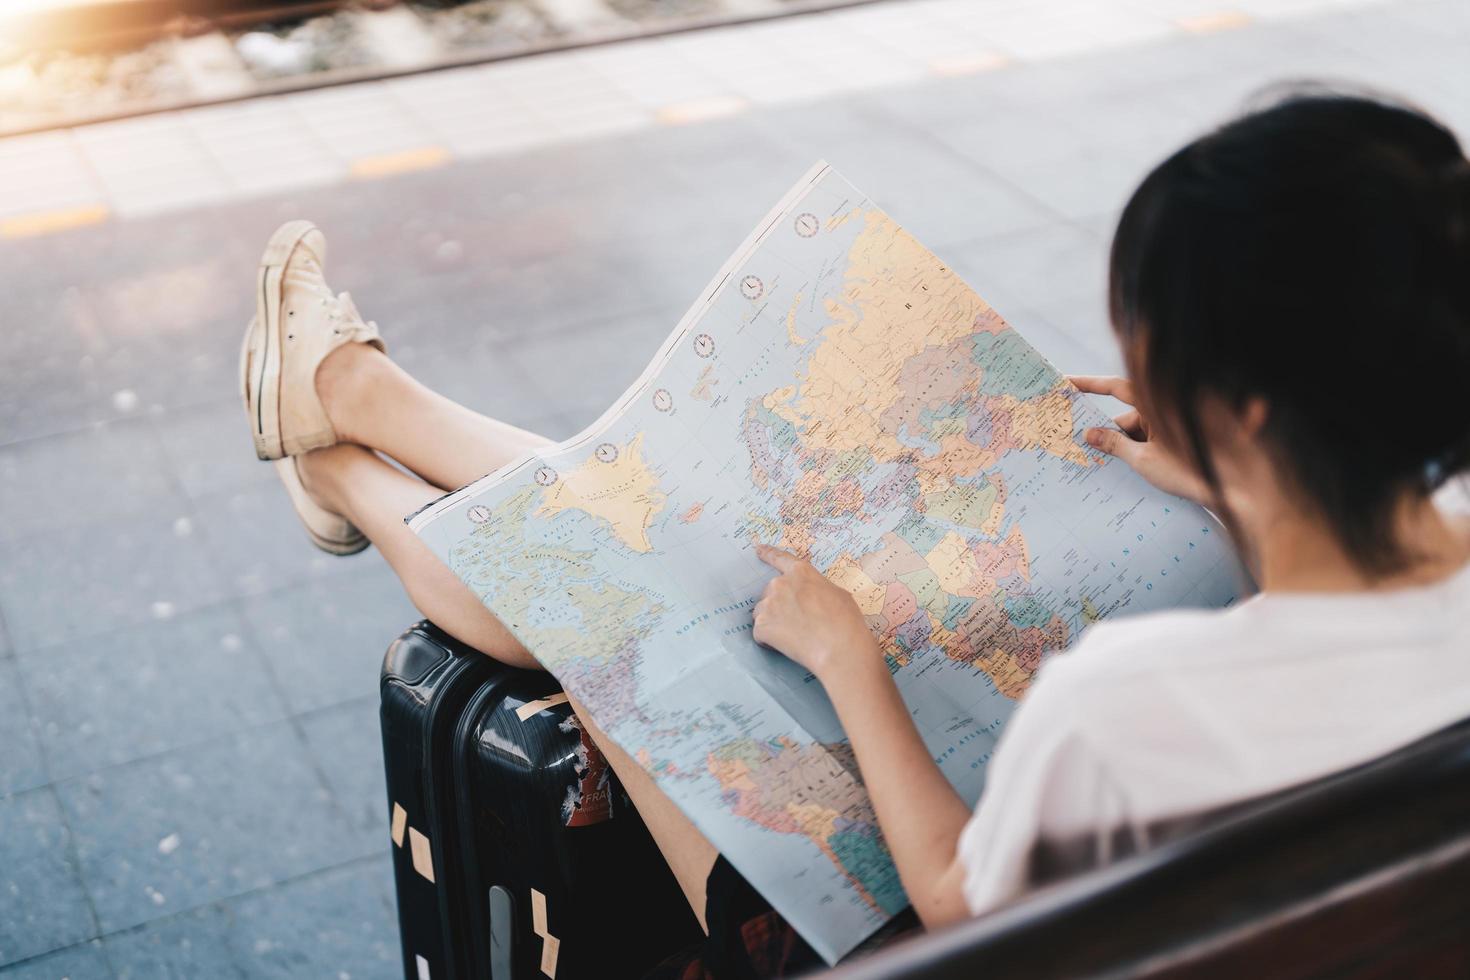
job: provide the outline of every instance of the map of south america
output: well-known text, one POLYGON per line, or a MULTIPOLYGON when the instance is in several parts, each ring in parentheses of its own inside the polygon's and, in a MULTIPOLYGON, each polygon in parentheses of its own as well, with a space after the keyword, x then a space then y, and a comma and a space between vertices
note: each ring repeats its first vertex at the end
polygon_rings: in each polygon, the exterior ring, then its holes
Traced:
POLYGON ((998 733, 1046 658, 1066 649, 1094 621, 1158 608, 1229 605, 1244 580, 1217 524, 1200 509, 1151 488, 1125 467, 1087 448, 1080 432, 1108 421, 956 274, 830 168, 818 166, 791 191, 728 262, 625 395, 590 428, 438 501, 410 519, 415 530, 820 954, 835 962, 908 904, 850 748, 820 685, 796 665, 751 639, 751 611, 772 574, 752 553, 756 542, 789 548, 854 595, 934 759, 965 799, 976 802, 998 733))

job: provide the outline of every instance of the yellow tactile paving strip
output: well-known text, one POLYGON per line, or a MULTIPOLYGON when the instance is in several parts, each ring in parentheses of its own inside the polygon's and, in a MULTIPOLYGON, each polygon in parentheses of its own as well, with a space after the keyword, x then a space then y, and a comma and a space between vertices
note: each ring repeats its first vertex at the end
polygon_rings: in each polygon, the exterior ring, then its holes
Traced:
POLYGON ((110 212, 106 205, 98 205, 66 208, 17 214, 0 220, 0 238, 20 238, 51 233, 100 223, 108 219, 110 212))
POLYGON ((1180 28, 1188 32, 1204 34, 1236 29, 1247 26, 1253 22, 1253 18, 1241 11, 1227 10, 1181 18, 1175 22, 1180 28))
POLYGON ((415 148, 398 152, 358 158, 349 165, 349 173, 354 179, 370 179, 386 177, 443 166, 451 161, 452 155, 446 147, 434 145, 415 148))

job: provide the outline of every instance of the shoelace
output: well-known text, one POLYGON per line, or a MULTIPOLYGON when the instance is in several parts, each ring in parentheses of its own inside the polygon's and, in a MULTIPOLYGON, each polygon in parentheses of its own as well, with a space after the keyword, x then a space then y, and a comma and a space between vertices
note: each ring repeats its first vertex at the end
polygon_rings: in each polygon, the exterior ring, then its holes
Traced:
POLYGON ((340 325, 345 321, 353 324, 362 323, 373 329, 378 329, 374 321, 364 321, 349 293, 345 291, 334 295, 326 285, 319 266, 313 257, 307 256, 301 262, 300 274, 293 276, 288 273, 288 281, 297 287, 306 289, 317 297, 320 305, 326 312, 335 332, 341 333, 340 325))

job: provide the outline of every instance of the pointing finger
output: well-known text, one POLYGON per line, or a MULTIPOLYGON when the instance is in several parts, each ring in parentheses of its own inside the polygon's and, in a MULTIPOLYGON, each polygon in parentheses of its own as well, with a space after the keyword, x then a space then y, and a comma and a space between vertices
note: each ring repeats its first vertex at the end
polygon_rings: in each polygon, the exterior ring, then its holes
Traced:
POLYGON ((1067 379, 1082 392, 1111 396, 1131 406, 1135 404, 1135 399, 1133 385, 1128 379, 1114 376, 1093 376, 1073 375, 1067 379))
POLYGON ((1116 425, 1132 438, 1142 440, 1145 436, 1141 414, 1136 410, 1131 410, 1118 416, 1114 420, 1116 425))
POLYGON ((795 555, 773 546, 762 544, 756 544, 756 554, 762 561, 783 573, 792 571, 800 561, 795 555))
POLYGON ((1103 428, 1091 428, 1086 431, 1085 438, 1089 445, 1107 454, 1131 463, 1135 457, 1141 444, 1129 438, 1118 430, 1103 428))

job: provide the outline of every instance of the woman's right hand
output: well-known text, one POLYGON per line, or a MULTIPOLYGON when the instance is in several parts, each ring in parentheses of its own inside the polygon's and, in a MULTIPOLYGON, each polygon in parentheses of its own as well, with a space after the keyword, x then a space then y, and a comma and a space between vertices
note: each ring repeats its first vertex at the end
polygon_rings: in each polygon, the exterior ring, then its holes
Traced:
POLYGON ((1092 428, 1083 433, 1089 445, 1126 463, 1158 489, 1207 506, 1212 497, 1207 486, 1191 466, 1178 456, 1166 450, 1151 436, 1149 424, 1136 407, 1136 398, 1132 382, 1125 378, 1097 376, 1069 376, 1068 380, 1083 392, 1111 396, 1128 405, 1130 410, 1113 419, 1118 429, 1092 428))

